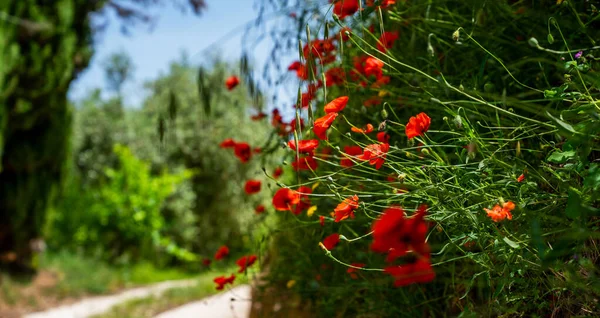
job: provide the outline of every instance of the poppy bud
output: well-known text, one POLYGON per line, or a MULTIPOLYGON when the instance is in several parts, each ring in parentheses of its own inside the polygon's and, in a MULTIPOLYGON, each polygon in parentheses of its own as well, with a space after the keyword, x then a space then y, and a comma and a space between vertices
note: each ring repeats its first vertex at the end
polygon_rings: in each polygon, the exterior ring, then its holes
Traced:
POLYGON ((462 86, 462 82, 459 86, 459 90, 464 91, 465 89, 463 85, 462 86))
POLYGON ((458 42, 460 35, 459 29, 457 29, 454 33, 453 31, 452 38, 455 42, 458 42))
POLYGON ((430 57, 434 57, 435 53, 434 55, 434 49, 430 42, 428 42, 427 49, 427 53, 428 53, 430 57))
POLYGON ((554 43, 554 39, 551 33, 549 33, 547 39, 549 44, 553 44, 554 43))
POLYGON ((425 155, 429 155, 430 153, 429 149, 425 148, 421 150, 421 153, 425 155))
POLYGON ((388 113, 384 108, 381 112, 381 116, 384 120, 388 118, 388 113))
POLYGON ((540 48, 539 43, 537 39, 533 37, 532 37, 528 40, 528 44, 533 47, 540 48))

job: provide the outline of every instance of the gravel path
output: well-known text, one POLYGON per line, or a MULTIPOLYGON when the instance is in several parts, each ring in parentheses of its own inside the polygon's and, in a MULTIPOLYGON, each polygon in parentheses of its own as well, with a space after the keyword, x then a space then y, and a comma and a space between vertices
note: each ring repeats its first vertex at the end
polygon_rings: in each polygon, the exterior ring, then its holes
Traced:
POLYGON ((206 298, 202 300, 190 303, 163 313, 154 318, 245 318, 249 317, 251 306, 251 287, 248 285, 240 285, 228 291, 206 298))
POLYGON ((45 311, 26 315, 25 318, 82 318, 100 314, 105 312, 114 306, 133 299, 149 297, 155 295, 160 295, 165 291, 172 288, 190 287, 197 284, 197 280, 192 279, 188 280, 168 281, 147 286, 132 289, 113 295, 88 298, 72 304, 58 307, 45 311))

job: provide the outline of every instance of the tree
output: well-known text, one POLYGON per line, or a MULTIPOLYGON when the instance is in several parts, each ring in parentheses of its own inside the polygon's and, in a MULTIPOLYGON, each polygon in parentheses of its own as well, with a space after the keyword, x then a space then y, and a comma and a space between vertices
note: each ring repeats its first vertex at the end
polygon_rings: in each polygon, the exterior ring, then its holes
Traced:
MULTIPOLYGON (((36 0, 6 0, 0 2, 0 184, 0 255, 9 254, 10 264, 0 264, 11 269, 31 271, 34 267, 32 245, 40 237, 48 209, 60 184, 68 151, 71 122, 71 114, 67 102, 67 91, 72 80, 87 67, 93 52, 93 34, 102 29, 100 25, 92 25, 92 16, 104 17, 112 10, 122 19, 124 28, 138 21, 147 23, 153 19, 145 11, 149 6, 164 3, 160 0, 60 0, 53 1, 36 0)), ((187 0, 196 15, 206 7, 204 0, 187 0)))

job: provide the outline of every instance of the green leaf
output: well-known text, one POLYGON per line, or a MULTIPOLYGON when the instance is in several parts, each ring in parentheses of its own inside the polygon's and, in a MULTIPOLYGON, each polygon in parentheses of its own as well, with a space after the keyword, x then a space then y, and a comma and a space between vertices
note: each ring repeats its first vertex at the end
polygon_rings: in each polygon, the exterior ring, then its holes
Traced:
POLYGON ((584 182, 584 186, 589 189, 596 191, 600 188, 600 165, 596 164, 591 164, 589 170, 589 174, 585 177, 584 182))
POLYGON ((572 150, 568 151, 563 151, 557 150, 550 154, 546 160, 549 162, 561 164, 567 162, 567 161, 575 158, 576 156, 576 152, 572 150))
POLYGON ((558 126, 559 130, 567 131, 570 134, 568 135, 577 134, 579 133, 573 128, 573 126, 553 116, 548 112, 546 112, 547 116, 551 118, 558 126))
POLYGON ((568 192, 568 196, 567 205, 565 212, 566 216, 572 219, 576 218, 580 216, 582 211, 581 206, 581 198, 578 192, 572 188, 570 188, 568 192))
POLYGON ((506 237, 503 238, 503 239, 505 243, 507 243, 510 247, 515 248, 515 249, 520 247, 520 245, 518 243, 511 240, 506 237))

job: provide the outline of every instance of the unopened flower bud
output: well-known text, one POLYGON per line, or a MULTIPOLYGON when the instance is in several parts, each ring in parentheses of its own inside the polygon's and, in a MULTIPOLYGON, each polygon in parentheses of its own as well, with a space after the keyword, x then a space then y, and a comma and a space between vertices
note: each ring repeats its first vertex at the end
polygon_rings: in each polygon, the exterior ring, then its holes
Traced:
POLYGON ((531 37, 528 41, 528 42, 530 46, 538 48, 539 47, 539 43, 537 39, 533 37, 531 37))

